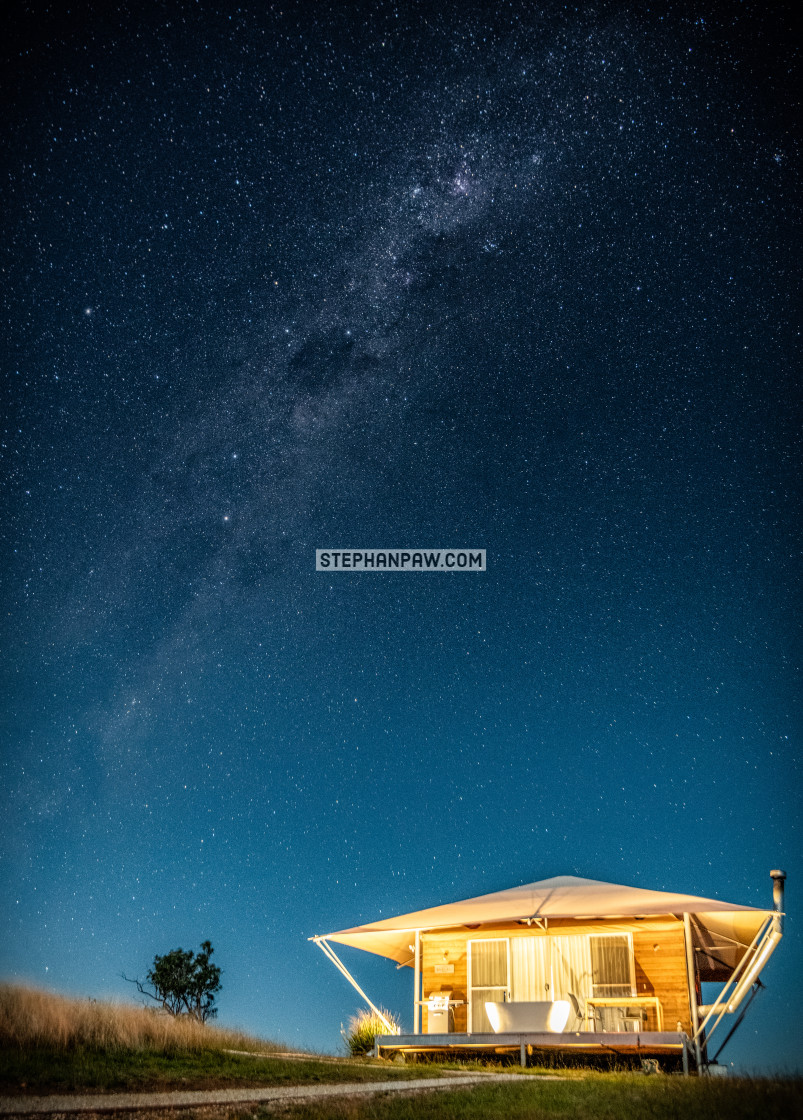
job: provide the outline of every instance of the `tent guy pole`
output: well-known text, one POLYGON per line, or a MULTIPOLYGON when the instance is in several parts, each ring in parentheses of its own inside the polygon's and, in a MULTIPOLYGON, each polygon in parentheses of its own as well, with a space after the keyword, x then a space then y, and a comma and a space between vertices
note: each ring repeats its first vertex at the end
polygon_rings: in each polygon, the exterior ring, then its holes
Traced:
POLYGON ((389 1034, 396 1034, 397 1031, 378 1007, 373 1003, 354 978, 325 939, 321 937, 312 937, 311 940, 318 945, 327 957, 338 969, 351 984, 385 1026, 389 1034))
POLYGON ((707 1041, 725 1014, 734 1012, 742 1001, 780 940, 782 935, 776 927, 780 920, 776 917, 766 919, 744 956, 727 981, 714 1004, 710 1005, 695 1034, 698 1040, 708 1028, 705 1037, 707 1041), (714 1020, 709 1028, 709 1022, 714 1020))

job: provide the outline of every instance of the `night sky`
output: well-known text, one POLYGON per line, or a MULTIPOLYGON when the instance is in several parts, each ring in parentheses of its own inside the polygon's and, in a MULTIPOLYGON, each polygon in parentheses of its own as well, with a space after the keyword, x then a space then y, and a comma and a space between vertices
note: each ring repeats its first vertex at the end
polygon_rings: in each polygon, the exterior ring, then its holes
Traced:
MULTIPOLYGON (((789 871, 787 935, 763 976, 767 985, 726 1055, 742 1067, 792 1068, 803 988, 798 913, 802 876, 800 800, 797 263, 791 9, 768 3, 567 6, 520 3, 144 3, 112 10, 38 3, 19 6, 6 29, 3 208, 3 712, 0 970, 5 977, 84 995, 134 996, 119 974, 144 975, 155 954, 212 940, 223 975, 220 1022, 332 1052, 359 1000, 308 936, 553 875, 570 874, 769 907, 773 866, 789 871), (316 574, 316 547, 485 547, 484 574, 316 574)), ((379 958, 343 950, 371 996, 412 1024, 412 973, 379 958)))

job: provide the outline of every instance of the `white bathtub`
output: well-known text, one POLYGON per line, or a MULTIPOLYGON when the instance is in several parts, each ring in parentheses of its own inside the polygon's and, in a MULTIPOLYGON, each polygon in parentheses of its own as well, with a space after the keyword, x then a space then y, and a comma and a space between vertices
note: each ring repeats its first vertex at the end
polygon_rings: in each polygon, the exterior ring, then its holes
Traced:
POLYGON ((499 1033, 514 1032, 541 1032, 560 1033, 564 1031, 572 1010, 570 1002, 563 1000, 547 1001, 485 1002, 485 1009, 494 1032, 499 1033))

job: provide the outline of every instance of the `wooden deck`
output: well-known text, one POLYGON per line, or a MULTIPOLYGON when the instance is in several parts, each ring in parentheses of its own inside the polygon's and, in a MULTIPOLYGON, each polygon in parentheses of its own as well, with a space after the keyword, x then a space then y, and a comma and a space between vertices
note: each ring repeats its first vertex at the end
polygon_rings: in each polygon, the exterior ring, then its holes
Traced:
POLYGON ((694 1065, 693 1050, 687 1035, 682 1032, 572 1032, 472 1033, 380 1035, 376 1039, 376 1055, 381 1056, 393 1052, 412 1054, 457 1054, 470 1051, 482 1051, 497 1053, 519 1053, 521 1065, 526 1066, 528 1055, 538 1052, 573 1054, 619 1055, 629 1057, 658 1058, 665 1057, 680 1058, 685 1072, 694 1065))

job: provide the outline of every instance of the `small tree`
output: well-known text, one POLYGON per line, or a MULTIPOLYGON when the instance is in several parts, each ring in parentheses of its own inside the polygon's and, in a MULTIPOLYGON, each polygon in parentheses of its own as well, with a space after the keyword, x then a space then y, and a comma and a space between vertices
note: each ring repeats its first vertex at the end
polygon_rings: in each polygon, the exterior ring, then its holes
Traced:
POLYGON ((146 974, 146 982, 154 991, 150 991, 139 979, 130 979, 123 974, 124 979, 135 984, 140 993, 160 1004, 163 1009, 174 1016, 188 1015, 203 1023, 218 1014, 214 1005, 215 995, 221 988, 220 980, 221 968, 209 962, 214 949, 208 940, 201 943, 201 950, 198 954, 178 948, 163 956, 155 956, 153 966, 146 974))

